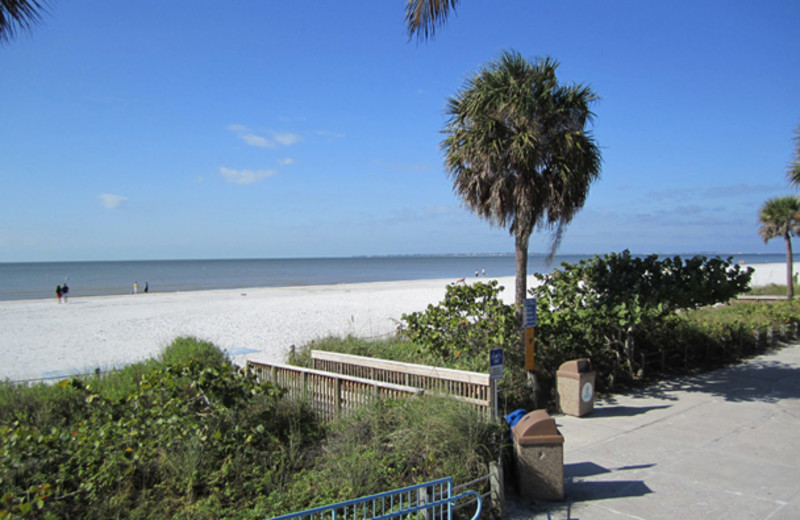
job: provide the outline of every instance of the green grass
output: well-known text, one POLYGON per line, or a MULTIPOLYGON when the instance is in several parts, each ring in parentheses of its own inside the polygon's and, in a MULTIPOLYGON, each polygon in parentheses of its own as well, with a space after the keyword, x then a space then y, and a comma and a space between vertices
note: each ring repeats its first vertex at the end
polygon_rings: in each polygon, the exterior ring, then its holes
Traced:
MULTIPOLYGON (((770 285, 753 288, 746 294, 756 296, 787 296, 787 285, 771 284, 770 285)), ((794 286, 794 295, 800 295, 800 285, 796 284, 794 286)))

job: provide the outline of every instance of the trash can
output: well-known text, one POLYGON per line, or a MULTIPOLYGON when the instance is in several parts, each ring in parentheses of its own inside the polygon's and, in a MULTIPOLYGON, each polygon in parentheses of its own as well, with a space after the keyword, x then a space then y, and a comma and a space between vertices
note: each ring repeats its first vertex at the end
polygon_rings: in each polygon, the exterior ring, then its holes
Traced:
POLYGON ((562 413, 579 417, 589 414, 593 411, 594 405, 596 373, 591 370, 591 363, 589 359, 576 359, 562 364, 557 371, 557 386, 559 402, 562 413))
POLYGON ((564 439, 557 429, 554 419, 544 410, 536 410, 522 417, 512 428, 515 459, 520 495, 526 498, 544 500, 563 500, 564 496, 563 444, 564 439))

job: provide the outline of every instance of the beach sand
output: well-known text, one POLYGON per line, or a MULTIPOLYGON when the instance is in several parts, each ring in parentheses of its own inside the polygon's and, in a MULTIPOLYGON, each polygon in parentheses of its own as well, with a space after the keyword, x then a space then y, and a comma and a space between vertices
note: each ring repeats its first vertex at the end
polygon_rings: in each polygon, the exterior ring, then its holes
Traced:
MULTIPOLYGON (((154 357, 176 337, 190 336, 209 341, 227 351, 235 363, 242 364, 248 359, 283 363, 292 345, 303 346, 311 341, 329 336, 381 337, 395 332, 402 314, 422 310, 441 301, 447 284, 456 280, 421 280, 394 282, 145 294, 82 298, 73 296, 67 304, 57 304, 55 300, 15 301, 0 302, 0 379, 21 380, 66 377, 100 368, 104 370, 154 357)), ((754 286, 785 282, 785 264, 757 264, 753 279, 754 286)), ((510 304, 514 298, 514 276, 497 278, 504 288, 503 299, 510 304)), ((467 278, 467 283, 491 278, 467 278)), ((530 276, 528 286, 535 280, 530 276)))
MULTIPOLYGON (((0 302, 0 379, 21 380, 63 377, 121 366, 156 356, 177 337, 190 336, 209 341, 227 351, 235 363, 242 364, 248 359, 283 363, 292 345, 303 346, 311 341, 329 336, 354 336, 372 338, 393 334, 403 314, 421 310, 442 300, 447 284, 456 280, 420 280, 411 281, 164 293, 157 293, 83 298, 73 297, 65 304, 50 300, 12 301, 0 302)), ((513 303, 514 277, 495 278, 505 287, 503 299, 513 303)), ((469 283, 493 278, 467 278, 469 283)))

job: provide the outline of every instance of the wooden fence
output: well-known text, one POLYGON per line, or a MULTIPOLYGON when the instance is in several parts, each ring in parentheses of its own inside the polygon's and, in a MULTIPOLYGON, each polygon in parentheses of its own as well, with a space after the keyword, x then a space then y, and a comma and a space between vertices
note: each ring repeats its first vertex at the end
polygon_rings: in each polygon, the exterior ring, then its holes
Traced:
POLYGON ((308 400, 316 412, 326 419, 333 419, 356 409, 376 398, 395 398, 419 395, 424 393, 423 389, 377 381, 317 370, 288 365, 267 363, 247 360, 247 367, 255 373, 260 380, 270 382, 288 390, 291 397, 308 400))
POLYGON ((494 387, 488 374, 428 366, 317 350, 311 350, 311 357, 315 369, 376 381, 423 389, 428 393, 441 393, 476 406, 489 417, 492 413, 494 400, 494 387))

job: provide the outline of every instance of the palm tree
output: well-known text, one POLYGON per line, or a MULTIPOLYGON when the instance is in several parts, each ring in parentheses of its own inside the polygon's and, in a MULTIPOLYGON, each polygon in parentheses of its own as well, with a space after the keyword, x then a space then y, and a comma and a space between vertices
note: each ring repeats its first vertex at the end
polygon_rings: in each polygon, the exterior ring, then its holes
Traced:
POLYGON ((800 126, 799 124, 795 132, 795 136, 794 138, 795 144, 794 161, 789 165, 788 175, 790 183, 796 187, 800 188, 800 126))
POLYGON ((566 226, 585 202, 591 182, 599 177, 601 154, 586 126, 594 117, 588 106, 598 98, 588 87, 581 85, 564 86, 559 84, 555 74, 558 63, 550 58, 529 63, 519 53, 507 51, 468 80, 466 86, 447 102, 446 114, 450 117, 443 132, 448 135, 442 142, 448 175, 453 180, 454 190, 471 210, 495 225, 506 227, 515 238, 516 264, 516 283, 515 300, 519 311, 525 298, 529 239, 535 227, 552 230, 551 257, 555 254, 566 226))
POLYGON ((761 224, 759 232, 765 243, 772 238, 784 237, 786 245, 787 271, 787 298, 791 300, 794 296, 793 279, 793 257, 791 239, 792 235, 800 235, 800 201, 795 197, 789 196, 771 198, 765 202, 759 213, 759 220, 761 224))
POLYGON ((406 13, 406 22, 408 34, 410 38, 416 35, 418 39, 426 39, 434 36, 436 27, 444 23, 451 12, 454 12, 459 0, 407 0, 406 13))
POLYGON ((28 30, 34 23, 41 21, 41 15, 45 8, 46 0, 0 0, 0 43, 10 41, 18 29, 28 30))

